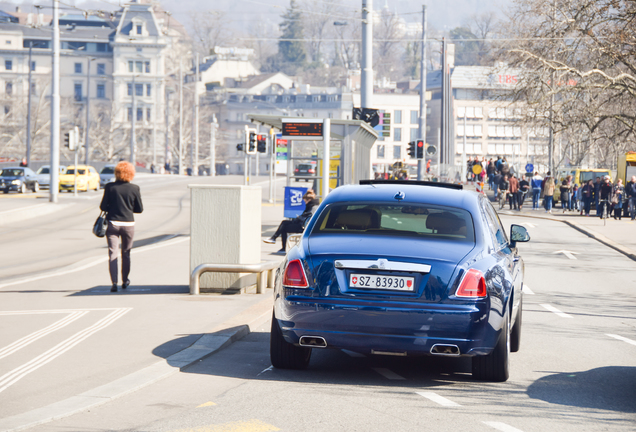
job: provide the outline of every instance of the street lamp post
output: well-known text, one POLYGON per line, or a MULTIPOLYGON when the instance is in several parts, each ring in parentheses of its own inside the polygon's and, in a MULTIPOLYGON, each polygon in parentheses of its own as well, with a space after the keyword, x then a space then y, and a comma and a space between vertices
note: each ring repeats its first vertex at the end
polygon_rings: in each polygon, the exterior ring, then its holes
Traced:
POLYGON ((136 104, 136 100, 135 95, 136 89, 135 74, 133 74, 132 79, 132 84, 131 93, 132 97, 131 120, 131 126, 130 149, 130 161, 133 166, 135 166, 135 137, 136 133, 135 128, 136 104))
POLYGON ((87 69, 87 78, 86 101, 86 119, 85 142, 85 165, 89 165, 89 142, 90 120, 90 69, 91 61, 96 59, 88 56, 87 69))

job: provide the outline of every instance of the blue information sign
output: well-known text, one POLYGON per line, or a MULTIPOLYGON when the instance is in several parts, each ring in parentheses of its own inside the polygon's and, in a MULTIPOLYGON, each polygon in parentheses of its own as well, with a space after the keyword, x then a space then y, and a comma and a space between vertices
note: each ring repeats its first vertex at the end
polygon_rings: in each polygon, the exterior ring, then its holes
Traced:
POLYGON ((534 171, 534 167, 533 164, 528 163, 525 167, 526 171, 527 172, 529 173, 534 171))
POLYGON ((302 198, 308 188, 296 187, 285 187, 284 208, 284 218, 294 218, 300 215, 304 211, 305 207, 305 203, 302 198))

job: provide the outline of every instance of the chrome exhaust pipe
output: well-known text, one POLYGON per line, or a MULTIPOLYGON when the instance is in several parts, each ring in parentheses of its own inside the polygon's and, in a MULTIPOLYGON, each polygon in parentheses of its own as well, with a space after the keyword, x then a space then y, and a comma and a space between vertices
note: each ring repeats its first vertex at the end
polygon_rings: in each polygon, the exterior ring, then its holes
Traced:
POLYGON ((431 348, 430 353, 434 355, 455 356, 460 356, 460 351, 458 345, 444 344, 436 344, 431 348))
POLYGON ((327 347, 327 342, 323 337, 317 336, 301 336, 299 340, 299 345, 303 347, 319 348, 323 348, 327 347))

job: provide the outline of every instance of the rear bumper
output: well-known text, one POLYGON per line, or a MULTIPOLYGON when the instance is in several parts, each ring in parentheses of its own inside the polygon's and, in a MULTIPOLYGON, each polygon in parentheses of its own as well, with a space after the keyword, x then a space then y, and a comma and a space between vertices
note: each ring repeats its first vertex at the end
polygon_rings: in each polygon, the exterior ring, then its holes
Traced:
POLYGON ((381 353, 392 353, 402 355, 429 355, 435 344, 456 345, 461 355, 473 356, 490 354, 499 337, 502 321, 500 314, 495 311, 491 317, 491 309, 487 300, 470 304, 389 304, 381 302, 351 302, 289 297, 276 303, 276 315, 284 337, 289 343, 298 344, 301 336, 319 336, 324 338, 329 348, 346 349, 364 354, 381 353))

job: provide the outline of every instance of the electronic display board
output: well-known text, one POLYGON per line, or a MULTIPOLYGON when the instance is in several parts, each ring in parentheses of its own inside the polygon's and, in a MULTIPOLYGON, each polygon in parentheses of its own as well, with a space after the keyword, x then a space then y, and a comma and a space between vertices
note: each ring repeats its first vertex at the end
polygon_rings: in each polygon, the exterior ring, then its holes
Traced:
POLYGON ((284 121, 282 123, 282 137, 291 139, 298 138, 323 138, 323 125, 322 121, 284 121))

